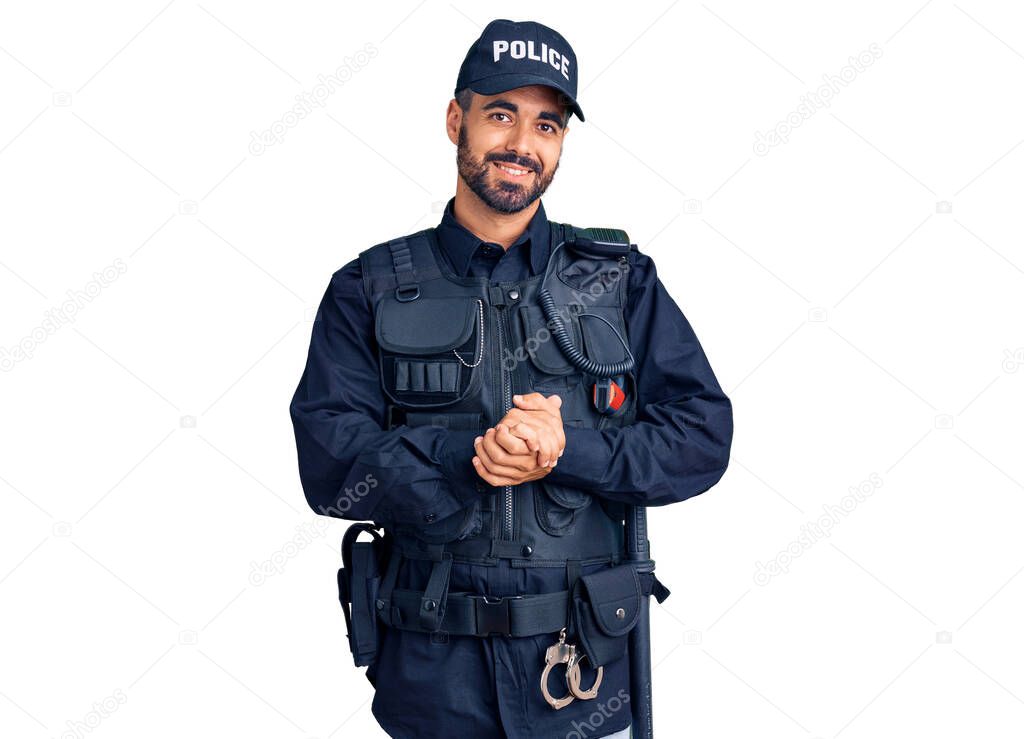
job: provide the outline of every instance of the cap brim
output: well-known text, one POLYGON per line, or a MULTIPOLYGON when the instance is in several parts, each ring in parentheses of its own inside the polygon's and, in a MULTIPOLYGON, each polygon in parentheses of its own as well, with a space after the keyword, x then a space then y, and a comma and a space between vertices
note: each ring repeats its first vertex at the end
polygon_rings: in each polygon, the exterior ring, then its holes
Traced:
POLYGON ((467 86, 475 92, 485 95, 492 95, 521 87, 533 85, 543 85, 558 90, 564 98, 572 114, 576 115, 581 122, 585 120, 582 110, 566 88, 552 82, 550 78, 538 75, 519 73, 495 75, 476 81, 469 82, 467 86))

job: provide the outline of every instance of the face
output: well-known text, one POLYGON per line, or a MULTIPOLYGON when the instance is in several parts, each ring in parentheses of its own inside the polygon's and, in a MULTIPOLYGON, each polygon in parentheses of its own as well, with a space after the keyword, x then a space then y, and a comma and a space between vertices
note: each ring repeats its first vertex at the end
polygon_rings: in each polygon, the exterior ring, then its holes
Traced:
POLYGON ((562 108, 559 103, 559 93, 553 88, 537 84, 489 96, 474 94, 469 110, 463 112, 453 100, 449 107, 449 136, 454 125, 458 125, 457 160, 459 175, 470 189, 489 207, 501 213, 516 213, 527 207, 543 194, 551 183, 558 165, 564 136, 568 129, 562 127, 562 108), (453 107, 455 112, 461 120, 452 120, 453 107))

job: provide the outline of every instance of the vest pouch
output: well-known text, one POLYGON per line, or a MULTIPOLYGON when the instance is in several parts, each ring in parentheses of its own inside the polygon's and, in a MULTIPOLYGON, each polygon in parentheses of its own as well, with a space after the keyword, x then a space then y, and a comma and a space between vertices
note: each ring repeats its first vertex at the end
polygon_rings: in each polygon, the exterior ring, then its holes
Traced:
MULTIPOLYGON (((626 349, 623 345, 623 341, 629 342, 624 329, 620 322, 620 314, 617 308, 602 306, 593 306, 579 316, 580 325, 586 355, 598 363, 618 363, 627 359, 626 349)), ((635 374, 631 372, 614 378, 626 395, 626 399, 619 409, 609 414, 601 414, 597 428, 626 425, 634 420, 638 394, 635 374)))
POLYGON ((620 290, 619 282, 628 275, 629 266, 617 260, 601 258, 596 259, 578 256, 559 270, 558 277, 560 281, 574 290, 581 293, 600 294, 620 290))
MULTIPOLYGON (((564 388, 571 382, 575 384, 579 379, 571 376, 578 372, 565 358, 552 335, 543 311, 539 305, 523 304, 517 310, 522 336, 522 347, 516 356, 516 360, 528 360, 534 386, 555 385, 564 388)), ((575 345, 580 346, 580 334, 574 306, 559 306, 559 314, 575 345)))
POLYGON ((343 538, 342 547, 343 567, 337 571, 339 598, 346 622, 348 642, 355 666, 367 666, 375 662, 379 644, 375 602, 380 588, 384 551, 384 542, 371 523, 358 523, 350 526, 343 538), (355 539, 364 531, 373 534, 374 538, 371 542, 359 542, 355 539))
POLYGON ((473 388, 476 367, 482 360, 482 300, 469 297, 422 297, 408 301, 399 301, 389 292, 379 300, 375 313, 375 334, 379 349, 382 388, 392 400, 409 408, 427 408, 453 404, 466 397, 473 388))
POLYGON ((611 663, 625 655, 627 650, 629 633, 638 623, 641 605, 642 590, 638 574, 633 564, 621 564, 579 578, 574 586, 572 600, 576 631, 584 652, 592 665, 596 667, 611 663))
POLYGON ((563 536, 572 532, 578 512, 592 503, 592 496, 583 490, 550 482, 542 478, 534 485, 534 507, 539 526, 551 536, 563 536))
POLYGON ((616 333, 620 335, 623 341, 628 341, 625 331, 619 322, 621 314, 619 308, 595 305, 587 307, 586 311, 579 315, 578 320, 583 338, 584 352, 591 360, 601 363, 616 363, 627 359, 626 350, 616 333))

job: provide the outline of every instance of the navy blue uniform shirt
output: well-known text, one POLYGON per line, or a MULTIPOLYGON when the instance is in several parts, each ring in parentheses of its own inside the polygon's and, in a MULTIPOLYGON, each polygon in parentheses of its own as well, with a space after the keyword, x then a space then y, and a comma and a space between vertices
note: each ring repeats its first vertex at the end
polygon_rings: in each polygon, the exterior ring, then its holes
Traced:
MULTIPOLYGON (((406 521, 402 511, 433 512, 436 520, 456 514, 476 497, 502 488, 477 488, 480 479, 472 465, 473 439, 481 433, 428 426, 386 428, 387 400, 381 387, 372 313, 364 292, 357 258, 333 274, 314 322, 307 363, 290 406, 296 438, 300 476, 307 502, 315 512, 351 520, 406 521)), ((565 427, 565 450, 549 479, 619 502, 653 507, 681 501, 706 491, 720 479, 728 465, 733 429, 732 410, 690 325, 657 276, 654 262, 642 252, 631 252, 626 317, 629 346, 635 359, 638 396, 636 423, 625 428, 595 429, 565 427)), ((443 642, 425 633, 382 627, 379 660, 366 671, 376 690, 372 712, 390 735, 397 737, 564 737, 574 730, 587 737, 603 736, 629 726, 627 657, 607 666, 598 697, 555 711, 544 702, 538 685, 546 647, 555 641, 545 635, 525 638, 450 636, 443 642)), ((543 272, 551 247, 549 226, 542 202, 525 231, 508 249, 479 239, 455 220, 452 198, 436 231, 442 256, 457 275, 489 277, 492 283, 523 279, 543 272)), ((454 563, 449 590, 501 595, 553 592, 567 588, 565 569, 512 567, 504 560, 496 567, 454 563)), ((396 587, 423 590, 430 572, 430 561, 404 560, 396 587)), ((517 495, 533 495, 531 482, 516 487, 517 495)))

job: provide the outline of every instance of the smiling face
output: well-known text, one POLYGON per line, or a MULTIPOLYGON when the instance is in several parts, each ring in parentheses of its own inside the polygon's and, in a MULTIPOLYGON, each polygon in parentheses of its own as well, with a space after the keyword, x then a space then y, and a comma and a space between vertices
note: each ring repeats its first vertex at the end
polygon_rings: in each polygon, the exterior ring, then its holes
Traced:
POLYGON ((463 110, 453 102, 449 107, 449 137, 457 125, 457 162, 459 175, 466 184, 487 206, 500 213, 516 213, 527 207, 542 195, 550 184, 558 167, 564 135, 569 129, 562 124, 566 117, 556 89, 542 85, 534 85, 515 89, 494 95, 471 94, 468 109, 463 110))

